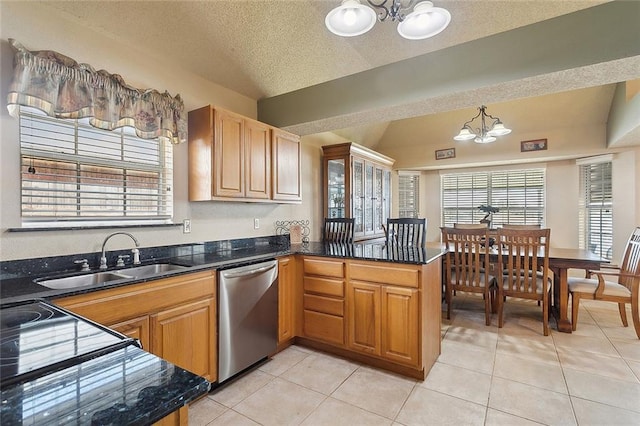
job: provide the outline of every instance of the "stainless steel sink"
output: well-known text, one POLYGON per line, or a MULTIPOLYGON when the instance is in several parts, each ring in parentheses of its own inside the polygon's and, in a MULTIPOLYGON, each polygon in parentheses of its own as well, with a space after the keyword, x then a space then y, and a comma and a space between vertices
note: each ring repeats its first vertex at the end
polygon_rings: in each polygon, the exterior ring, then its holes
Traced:
POLYGON ((95 285, 117 280, 142 278, 155 276, 163 273, 178 270, 186 269, 189 267, 165 263, 160 263, 127 268, 113 271, 89 273, 89 274, 59 278, 36 280, 37 283, 43 286, 54 289, 67 289, 95 285))
POLYGON ((147 277, 167 272, 178 270, 186 269, 188 267, 173 264, 163 263, 159 263, 157 264, 153 264, 134 267, 116 270, 117 274, 122 274, 128 276, 132 278, 136 278, 147 277))
POLYGON ((117 273, 107 272, 99 272, 97 273, 53 279, 45 279, 37 282, 39 284, 52 289, 67 289, 79 287, 89 286, 131 277, 117 273))

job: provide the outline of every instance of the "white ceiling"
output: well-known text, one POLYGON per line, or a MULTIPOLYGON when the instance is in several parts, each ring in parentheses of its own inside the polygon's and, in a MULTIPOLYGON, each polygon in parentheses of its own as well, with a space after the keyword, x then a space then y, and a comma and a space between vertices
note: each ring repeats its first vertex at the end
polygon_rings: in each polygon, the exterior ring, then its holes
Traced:
MULTIPOLYGON (((343 38, 333 35, 324 27, 324 18, 328 11, 340 4, 340 0, 231 0, 191 1, 45 1, 46 5, 111 38, 127 43, 156 58, 168 58, 206 79, 257 100, 282 94, 460 44, 601 4, 607 1, 530 0, 434 0, 435 5, 451 11, 452 21, 448 28, 436 37, 420 41, 403 40, 397 33, 395 22, 377 23, 372 31, 359 37, 343 38)), ((606 121, 613 91, 587 88, 562 94, 561 103, 546 95, 543 100, 553 107, 552 113, 538 119, 549 125, 550 118, 564 122, 606 121), (589 102, 588 113, 571 114, 571 108, 561 108, 568 102, 576 105, 589 102)), ((337 131, 372 147, 388 125, 376 118, 374 122, 337 131)), ((513 124, 535 126, 538 121, 529 114, 526 120, 513 116, 513 124)), ((531 98, 513 110, 526 116, 531 98)), ((526 93, 519 92, 518 99, 527 99, 526 93)))

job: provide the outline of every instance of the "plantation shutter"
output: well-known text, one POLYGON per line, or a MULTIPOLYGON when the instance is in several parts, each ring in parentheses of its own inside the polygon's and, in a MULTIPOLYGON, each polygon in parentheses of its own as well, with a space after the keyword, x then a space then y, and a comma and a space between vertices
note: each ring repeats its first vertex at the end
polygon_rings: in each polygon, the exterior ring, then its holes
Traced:
POLYGON ((456 223, 478 223, 486 214, 477 208, 481 205, 489 205, 499 208, 499 212, 493 214, 493 223, 498 225, 505 224, 541 224, 544 217, 545 201, 545 169, 524 169, 516 170, 447 174, 441 175, 442 209, 442 220, 443 226, 452 226, 456 223))
POLYGON ((613 242, 612 185, 612 164, 610 161, 593 164, 584 164, 580 166, 581 174, 581 201, 583 212, 583 239, 580 243, 582 247, 606 259, 611 259, 613 242))
POLYGON ((419 174, 399 174, 399 192, 398 196, 399 204, 399 217, 404 218, 419 218, 419 174))

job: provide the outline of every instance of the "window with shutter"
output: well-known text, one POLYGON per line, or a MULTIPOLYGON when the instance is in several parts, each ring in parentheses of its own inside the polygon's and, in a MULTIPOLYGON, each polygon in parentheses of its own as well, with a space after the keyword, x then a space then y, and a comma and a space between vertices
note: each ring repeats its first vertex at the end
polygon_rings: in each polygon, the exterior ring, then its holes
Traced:
POLYGON ((442 210, 442 226, 452 226, 456 223, 478 223, 486 214, 477 208, 481 205, 489 205, 499 208, 499 212, 493 214, 493 223, 498 225, 503 224, 541 224, 544 218, 545 208, 545 169, 525 169, 521 170, 511 170, 483 172, 445 174, 441 176, 442 210))
POLYGON ((612 163, 609 161, 592 164, 584 164, 580 165, 581 198, 580 203, 582 220, 580 221, 581 237, 580 246, 606 259, 611 259, 612 255, 613 236, 612 191, 612 163))
POLYGON ((57 119, 22 110, 19 117, 21 157, 21 208, 23 227, 69 226, 79 223, 83 225, 161 223, 170 223, 173 208, 172 193, 172 147, 170 143, 138 138, 130 130, 120 129, 113 131, 101 130, 84 123, 80 120, 57 119))
POLYGON ((398 195, 399 205, 399 217, 404 218, 419 218, 419 174, 407 174, 403 173, 399 175, 399 191, 398 195))

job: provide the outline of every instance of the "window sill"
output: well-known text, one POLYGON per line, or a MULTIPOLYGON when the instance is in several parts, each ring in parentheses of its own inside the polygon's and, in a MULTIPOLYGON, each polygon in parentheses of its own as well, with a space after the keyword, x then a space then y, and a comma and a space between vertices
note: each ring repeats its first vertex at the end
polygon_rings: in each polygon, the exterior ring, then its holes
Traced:
POLYGON ((170 227, 181 227, 183 223, 171 223, 169 224, 139 224, 117 225, 79 225, 69 226, 47 227, 32 227, 12 228, 8 228, 6 232, 31 232, 54 231, 88 230, 99 229, 110 229, 133 228, 170 227))

